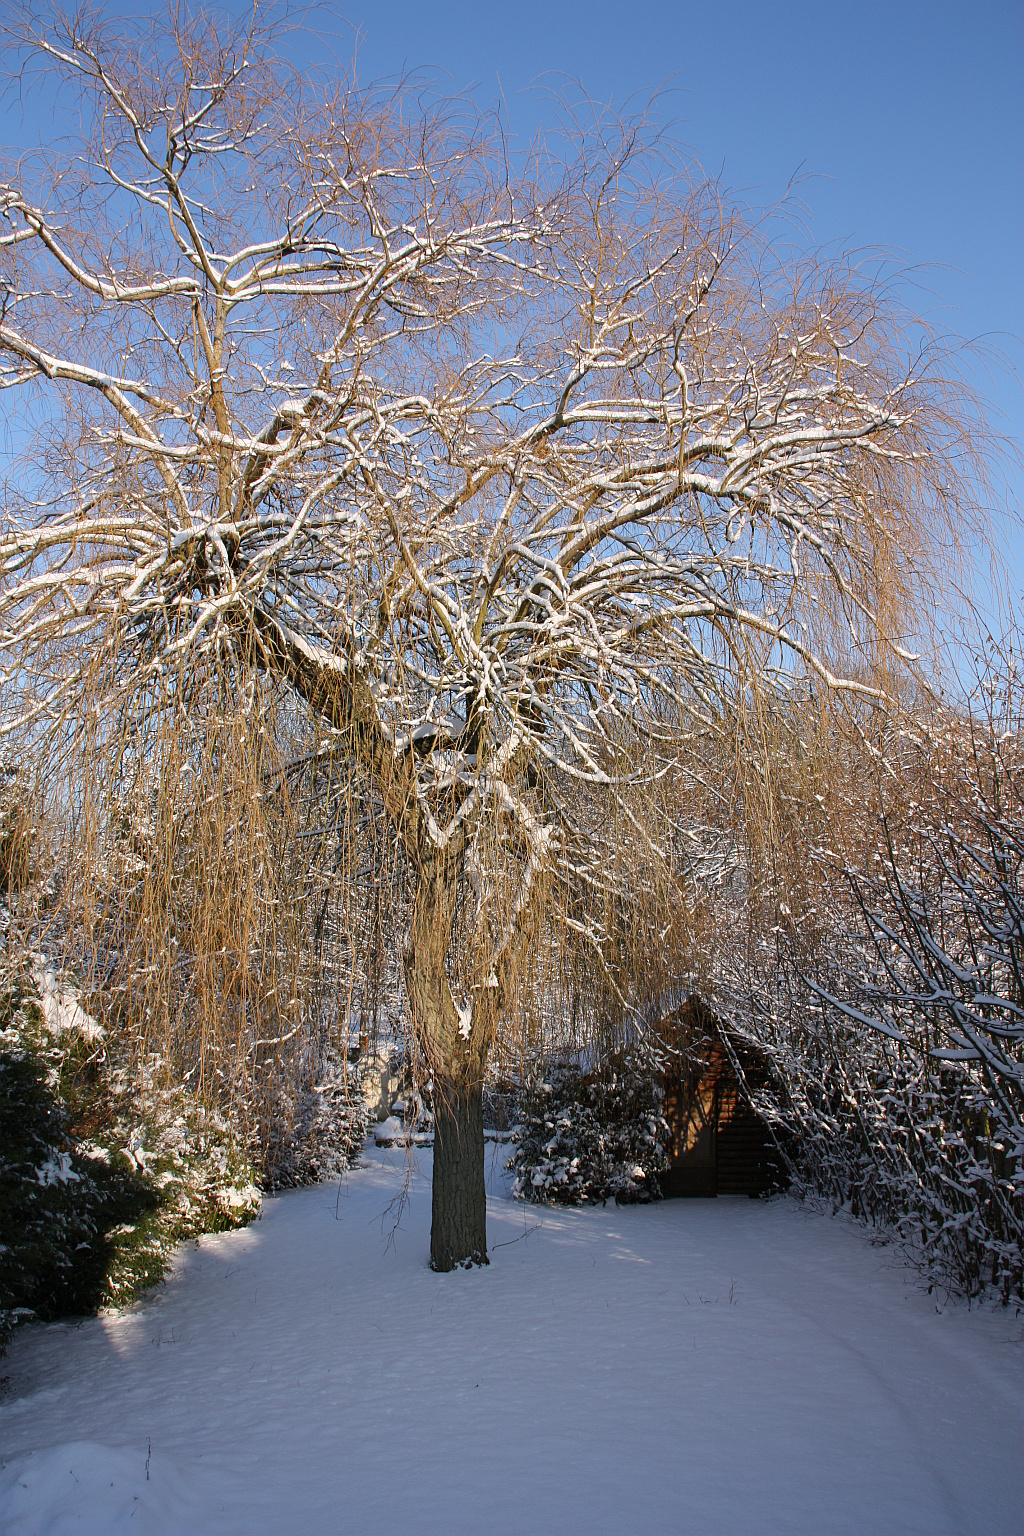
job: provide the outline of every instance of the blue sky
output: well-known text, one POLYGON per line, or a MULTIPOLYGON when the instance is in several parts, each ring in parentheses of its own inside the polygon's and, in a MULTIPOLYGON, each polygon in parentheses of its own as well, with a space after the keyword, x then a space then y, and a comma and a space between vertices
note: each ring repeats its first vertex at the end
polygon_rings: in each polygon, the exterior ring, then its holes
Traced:
MULTIPOLYGON (((578 79, 591 96, 622 106, 663 90, 655 110, 701 163, 743 200, 758 205, 777 201, 797 174, 811 242, 885 248, 908 274, 914 308, 998 354, 974 374, 991 405, 996 426, 1024 451, 1024 3, 1020 0, 979 0, 973 5, 907 0, 809 3, 799 0, 697 4, 690 0, 653 0, 632 7, 607 0, 526 0, 504 5, 485 0, 358 0, 336 8, 312 7, 303 13, 319 37, 293 36, 294 57, 353 61, 363 82, 413 69, 432 70, 451 91, 471 90, 483 107, 504 101, 512 134, 524 142, 550 117, 546 91, 578 79)), ((49 129, 10 107, 0 118, 0 138, 31 142, 49 129)), ((1024 588, 1024 536, 1019 527, 1007 536, 1018 601, 1024 588)), ((1002 500, 1020 505, 1024 477, 1011 469, 1001 478, 1002 500)), ((249 7, 234 0, 224 8, 241 13, 249 7)))
MULTIPOLYGON (((812 242, 883 248, 908 272, 909 298, 918 312, 999 354, 973 371, 999 429, 1024 448, 1024 4, 854 0, 695 3, 691 0, 651 0, 636 6, 604 0, 521 0, 515 4, 442 0, 434 5, 382 0, 346 6, 347 27, 317 22, 347 62, 358 36, 357 68, 362 80, 424 66, 444 72, 454 91, 470 87, 483 106, 505 100, 512 132, 526 139, 547 117, 545 91, 578 79, 590 95, 619 105, 664 90, 656 109, 707 170, 752 204, 773 203, 798 174, 812 242)), ((1018 601, 1024 588, 1024 534, 1019 527, 1007 535, 1018 601)), ((1024 477, 1011 471, 1001 477, 1004 501, 1020 506, 1024 477)))

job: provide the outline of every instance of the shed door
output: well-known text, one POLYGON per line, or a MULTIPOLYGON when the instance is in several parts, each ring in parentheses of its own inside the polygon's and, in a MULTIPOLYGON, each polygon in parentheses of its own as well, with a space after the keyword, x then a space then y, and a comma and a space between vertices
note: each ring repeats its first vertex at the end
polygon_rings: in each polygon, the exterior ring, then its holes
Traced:
POLYGON ((665 1113, 672 1135, 669 1151, 671 1168, 660 1180, 664 1195, 710 1197, 717 1195, 717 1144, 718 1098, 715 1081, 706 1078, 681 1082, 666 1090, 665 1113))

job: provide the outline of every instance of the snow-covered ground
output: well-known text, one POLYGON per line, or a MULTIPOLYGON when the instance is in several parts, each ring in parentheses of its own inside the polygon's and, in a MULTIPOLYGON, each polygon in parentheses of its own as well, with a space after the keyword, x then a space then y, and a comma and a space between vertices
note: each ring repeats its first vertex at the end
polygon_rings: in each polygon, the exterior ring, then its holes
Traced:
POLYGON ((267 1201, 260 1223, 183 1249, 168 1284, 130 1313, 23 1333, 3 1366, 11 1378, 0 1414, 0 1527, 7 1536, 50 1533, 296 1533, 531 1533, 870 1536, 1014 1535, 1024 1526, 1024 1320, 1004 1311, 937 1306, 890 1250, 871 1247, 859 1229, 784 1201, 673 1201, 652 1207, 549 1211, 515 1205, 505 1194, 497 1148, 491 1173, 490 1269, 439 1276, 427 1269, 430 1151, 416 1148, 417 1170, 399 1228, 389 1204, 401 1186, 406 1153, 372 1150, 344 1183, 292 1191, 267 1201))

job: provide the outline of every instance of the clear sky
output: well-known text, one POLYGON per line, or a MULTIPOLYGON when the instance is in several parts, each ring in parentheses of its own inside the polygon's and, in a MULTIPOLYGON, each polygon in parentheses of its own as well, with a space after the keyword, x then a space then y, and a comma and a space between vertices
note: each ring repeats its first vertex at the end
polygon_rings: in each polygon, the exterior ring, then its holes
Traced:
MULTIPOLYGON (((991 405, 994 424, 1024 449, 1024 0, 976 0, 975 4, 914 0, 733 0, 727 4, 658 0, 632 5, 612 0, 439 0, 434 5, 400 0, 352 0, 344 9, 350 32, 318 19, 340 56, 349 57, 358 35, 357 69, 363 80, 425 65, 445 73, 454 91, 470 87, 482 105, 504 100, 513 132, 527 139, 546 114, 544 91, 578 79, 590 95, 617 104, 638 103, 662 87, 657 110, 708 171, 753 204, 772 203, 801 174, 799 197, 808 209, 810 241, 887 249, 900 266, 913 268, 911 301, 919 312, 998 353, 974 375, 991 405)), ((1024 590, 1024 534, 1019 527, 1007 535, 1018 602, 1024 590)), ((1024 475, 1003 475, 1002 496, 1018 508, 1024 495, 1024 475)))
MULTIPOLYGON (((718 174, 741 199, 756 205, 777 201, 797 174, 813 243, 884 248, 913 273, 915 308, 969 339, 983 338, 998 355, 975 374, 999 428, 1024 450, 1024 0, 977 0, 972 4, 916 0, 733 0, 728 4, 659 0, 633 5, 606 0, 343 0, 339 6, 295 9, 319 38, 294 37, 295 56, 351 62, 355 50, 362 81, 424 68, 454 92, 470 89, 483 107, 504 101, 512 133, 527 141, 550 113, 544 91, 577 79, 591 96, 619 105, 636 104, 663 88, 656 110, 709 173, 718 174)), ((10 107, 0 121, 0 138, 24 142, 45 136, 47 126, 10 107)), ((1024 532, 1008 534, 1018 602, 1024 589, 1024 532)), ((1002 478, 1002 499, 1020 505, 1024 476, 1012 470, 1002 478)), ((244 0, 233 0, 222 9, 246 13, 244 0)))

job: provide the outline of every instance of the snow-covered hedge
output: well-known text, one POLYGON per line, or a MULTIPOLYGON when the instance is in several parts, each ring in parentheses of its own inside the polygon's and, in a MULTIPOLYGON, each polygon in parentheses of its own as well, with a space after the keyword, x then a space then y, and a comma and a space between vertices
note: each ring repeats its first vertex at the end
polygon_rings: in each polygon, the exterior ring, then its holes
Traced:
POLYGON ((520 1125, 513 1137, 517 1148, 508 1165, 515 1174, 513 1194, 530 1201, 578 1204, 612 1198, 621 1203, 661 1198, 657 1175, 666 1167, 667 1125, 661 1113, 655 1054, 640 1046, 613 1056, 595 1070, 587 1071, 573 1058, 550 1058, 523 1085, 519 1095, 520 1125))
MULTIPOLYGON (((933 746, 916 757, 908 748, 900 765, 910 805, 882 805, 879 822, 868 825, 859 860, 821 847, 810 857, 826 874, 810 907, 761 935, 736 968, 734 990, 722 973, 717 1004, 767 1053, 785 1090, 785 1102, 758 1105, 767 1118, 782 1114, 794 1151, 794 1189, 816 1194, 864 1219, 901 1245, 930 1283, 969 1297, 992 1292, 1009 1304, 1024 1296, 1024 731, 984 731, 979 724, 970 732, 949 728, 943 758, 933 746)), ((743 952, 725 936, 720 952, 743 952)))
POLYGON ((908 1029, 900 1042, 853 1029, 840 1010, 807 993, 796 976, 786 982, 776 974, 777 986, 750 998, 746 1019, 784 1087, 784 1096, 755 1106, 786 1134, 782 1144, 792 1152, 791 1192, 817 1196, 867 1222, 899 1243, 929 1283, 969 1297, 990 1291, 1007 1302, 1024 1299, 1024 1135, 1021 1125, 996 1111, 983 1076, 970 1062, 938 1063, 925 1033, 908 1029))
POLYGON ((181 1088, 159 1088, 148 1074, 132 1076, 115 1062, 103 1033, 82 1009, 73 988, 62 983, 38 956, 32 964, 9 969, 0 1006, 0 1353, 17 1323, 33 1318, 44 1320, 126 1304, 162 1278, 177 1244, 200 1233, 238 1227, 259 1214, 261 1197, 244 1150, 226 1122, 181 1088))

